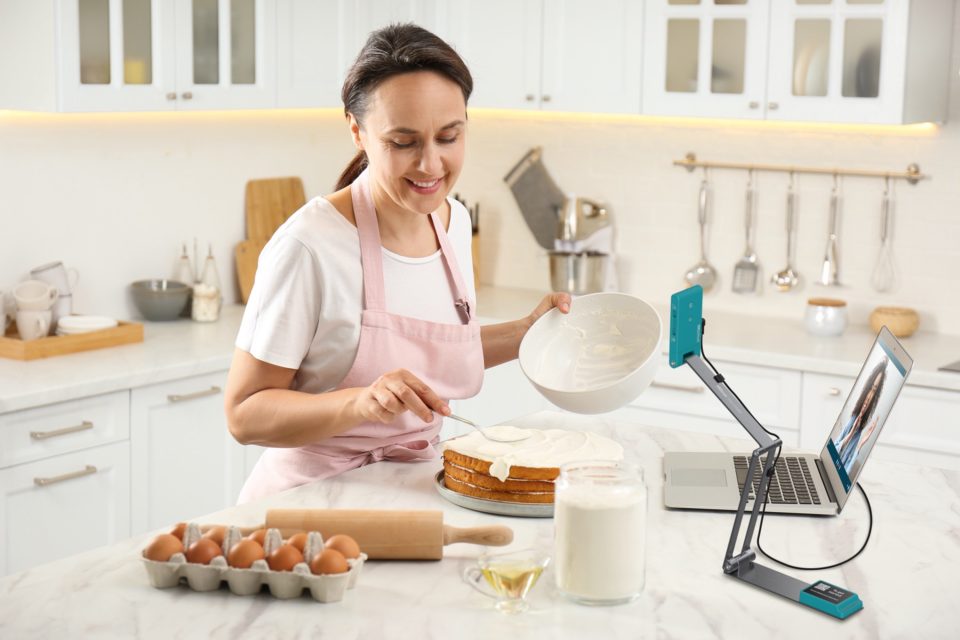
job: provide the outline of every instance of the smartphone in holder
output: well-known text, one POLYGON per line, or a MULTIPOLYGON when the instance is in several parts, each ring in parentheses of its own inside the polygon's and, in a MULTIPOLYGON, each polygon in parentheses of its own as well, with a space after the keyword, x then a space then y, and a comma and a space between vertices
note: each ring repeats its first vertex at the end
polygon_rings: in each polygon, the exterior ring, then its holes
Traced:
POLYGON ((697 356, 701 355, 702 315, 703 289, 700 285, 695 285, 671 295, 669 359, 670 366, 675 369, 683 365, 686 358, 691 355, 697 356))

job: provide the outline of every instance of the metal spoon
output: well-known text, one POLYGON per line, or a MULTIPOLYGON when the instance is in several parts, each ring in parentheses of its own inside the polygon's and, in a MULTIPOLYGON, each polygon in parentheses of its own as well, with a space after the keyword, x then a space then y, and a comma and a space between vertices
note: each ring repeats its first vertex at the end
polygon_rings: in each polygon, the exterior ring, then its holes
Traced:
POLYGON ((526 439, 530 437, 530 433, 521 433, 514 436, 502 436, 490 435, 485 432, 485 430, 475 423, 467 419, 451 413, 447 417, 451 418, 457 421, 461 422, 470 426, 477 430, 483 437, 492 442, 507 443, 518 442, 526 439))
POLYGON ((717 275, 716 269, 707 261, 705 251, 706 235, 705 231, 707 216, 709 193, 709 184, 705 176, 701 183, 698 204, 698 219, 700 227, 700 238, 701 254, 700 261, 685 274, 685 280, 691 286, 699 284, 707 294, 716 283, 717 275))
POLYGON ((793 269, 795 234, 795 196, 791 173, 791 180, 788 187, 786 203, 787 258, 787 267, 773 275, 772 282, 781 292, 786 292, 797 286, 800 278, 798 273, 793 269))

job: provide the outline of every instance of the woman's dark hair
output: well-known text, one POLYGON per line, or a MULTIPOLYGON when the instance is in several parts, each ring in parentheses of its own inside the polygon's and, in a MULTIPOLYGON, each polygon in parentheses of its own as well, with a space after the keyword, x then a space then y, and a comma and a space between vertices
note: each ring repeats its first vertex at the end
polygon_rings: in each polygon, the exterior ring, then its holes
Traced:
POLYGON ((875 410, 880 398, 885 378, 886 368, 888 361, 885 357, 871 372, 855 405, 852 414, 858 417, 863 410, 863 416, 857 425, 857 429, 863 429, 871 415, 875 410), (870 405, 864 408, 868 393, 875 383, 877 383, 877 389, 870 399, 870 405))
MULTIPOLYGON (((345 113, 353 115, 361 126, 369 104, 371 94, 380 83, 396 75, 419 71, 433 71, 456 83, 461 88, 466 104, 472 91, 473 85, 472 76, 462 59, 449 45, 436 35, 414 24, 407 23, 387 26, 372 33, 368 39, 347 75, 341 92, 345 113)), ((341 174, 334 190, 339 190, 351 184, 367 166, 366 152, 360 151, 341 174)))

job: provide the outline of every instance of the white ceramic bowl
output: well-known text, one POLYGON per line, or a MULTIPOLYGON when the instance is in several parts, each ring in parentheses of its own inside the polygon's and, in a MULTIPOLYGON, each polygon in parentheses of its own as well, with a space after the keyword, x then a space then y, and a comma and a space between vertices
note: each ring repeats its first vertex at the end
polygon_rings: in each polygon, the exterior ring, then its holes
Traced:
POLYGON ((519 350, 519 362, 524 373, 542 395, 557 406, 575 413, 588 414, 604 413, 621 407, 637 397, 652 381, 660 360, 660 345, 662 334, 662 322, 657 312, 646 302, 636 297, 620 293, 597 293, 575 298, 568 315, 554 308, 537 320, 524 337, 519 350))

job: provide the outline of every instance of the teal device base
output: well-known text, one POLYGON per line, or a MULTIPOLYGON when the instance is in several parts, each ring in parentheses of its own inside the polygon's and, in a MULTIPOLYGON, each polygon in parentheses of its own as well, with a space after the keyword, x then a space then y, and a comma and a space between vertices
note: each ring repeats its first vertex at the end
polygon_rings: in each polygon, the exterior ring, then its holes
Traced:
POLYGON ((799 602, 803 604, 839 619, 845 619, 863 608, 863 603, 857 594, 821 580, 805 588, 799 595, 799 602))

